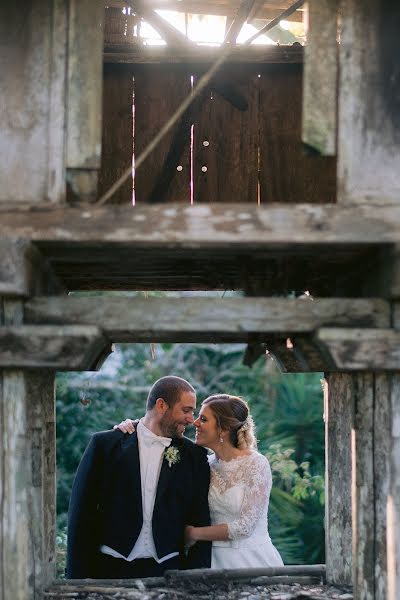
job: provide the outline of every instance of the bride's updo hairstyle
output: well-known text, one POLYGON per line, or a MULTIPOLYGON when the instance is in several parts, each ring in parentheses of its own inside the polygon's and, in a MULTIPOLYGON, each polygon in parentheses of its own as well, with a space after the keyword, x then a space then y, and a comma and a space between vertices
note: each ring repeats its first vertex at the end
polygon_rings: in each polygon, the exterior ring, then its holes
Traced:
POLYGON ((219 428, 229 432, 229 438, 232 445, 238 449, 256 448, 255 426, 246 401, 239 397, 226 394, 217 394, 209 397, 203 401, 202 406, 206 406, 211 409, 216 419, 219 428))

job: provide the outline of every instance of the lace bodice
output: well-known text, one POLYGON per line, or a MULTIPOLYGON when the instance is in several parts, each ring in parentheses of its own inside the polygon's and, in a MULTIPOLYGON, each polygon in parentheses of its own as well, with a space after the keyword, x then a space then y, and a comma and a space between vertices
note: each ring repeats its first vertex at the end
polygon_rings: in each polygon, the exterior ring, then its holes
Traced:
POLYGON ((211 476, 209 495, 209 502, 212 524, 228 523, 229 537, 232 541, 253 536, 264 538, 269 537, 267 520, 269 496, 272 484, 271 470, 267 458, 253 450, 251 454, 239 457, 228 462, 217 459, 214 454, 209 457, 211 476))

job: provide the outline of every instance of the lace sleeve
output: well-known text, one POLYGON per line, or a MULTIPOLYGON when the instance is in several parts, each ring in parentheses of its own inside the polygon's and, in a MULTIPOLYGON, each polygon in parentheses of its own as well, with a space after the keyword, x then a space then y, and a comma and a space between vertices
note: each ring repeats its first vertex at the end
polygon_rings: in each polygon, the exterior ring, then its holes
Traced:
POLYGON ((250 464, 246 464, 246 468, 243 472, 243 482, 245 489, 244 496, 239 517, 228 524, 228 536, 231 540, 249 537, 255 529, 257 523, 264 511, 265 507, 268 503, 270 491, 272 486, 272 476, 268 461, 262 456, 256 455, 250 464))

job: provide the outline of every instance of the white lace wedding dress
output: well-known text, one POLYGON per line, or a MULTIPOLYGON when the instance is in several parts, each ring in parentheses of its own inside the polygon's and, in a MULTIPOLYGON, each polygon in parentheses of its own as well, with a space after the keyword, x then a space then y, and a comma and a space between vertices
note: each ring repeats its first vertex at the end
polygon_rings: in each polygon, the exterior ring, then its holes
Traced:
POLYGON ((218 460, 214 454, 209 457, 211 476, 209 495, 209 502, 212 524, 220 524, 224 523, 228 524, 229 541, 213 541, 212 546, 212 568, 217 569, 244 568, 282 566, 283 562, 278 552, 271 542, 268 531, 268 507, 272 481, 271 471, 267 458, 253 450, 251 454, 239 457, 230 461, 218 460))

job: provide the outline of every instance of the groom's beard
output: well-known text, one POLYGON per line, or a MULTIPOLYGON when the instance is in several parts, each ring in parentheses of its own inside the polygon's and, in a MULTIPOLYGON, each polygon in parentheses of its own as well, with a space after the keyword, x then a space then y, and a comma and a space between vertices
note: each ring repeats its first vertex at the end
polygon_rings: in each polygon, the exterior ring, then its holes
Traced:
POLYGON ((168 412, 165 413, 160 422, 160 429, 163 436, 173 438, 179 438, 183 436, 185 429, 186 424, 170 419, 168 412))

